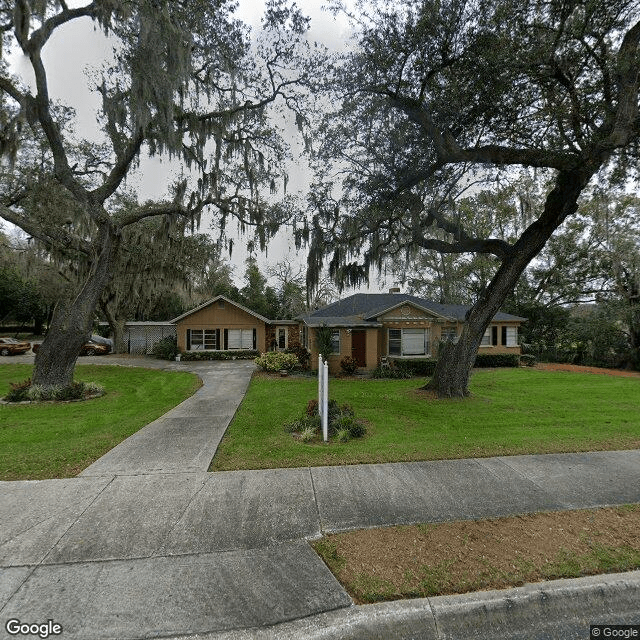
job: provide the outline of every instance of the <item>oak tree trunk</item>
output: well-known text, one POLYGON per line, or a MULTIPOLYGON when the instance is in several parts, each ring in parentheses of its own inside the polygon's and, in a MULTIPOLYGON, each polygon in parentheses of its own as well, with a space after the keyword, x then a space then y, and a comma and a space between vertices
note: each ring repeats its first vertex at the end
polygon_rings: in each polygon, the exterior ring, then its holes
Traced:
POLYGON ((108 323, 111 330, 114 345, 113 348, 113 353, 119 354, 128 352, 128 349, 124 339, 124 333, 126 321, 119 319, 113 314, 108 302, 103 301, 100 306, 108 323))
POLYGON ((516 243, 510 255, 503 260, 501 265, 491 282, 467 314, 462 334, 456 344, 444 343, 432 378, 423 388, 432 391, 439 397, 465 397, 469 395, 469 378, 483 336, 492 319, 499 310, 507 296, 514 288, 523 272, 531 261, 542 249, 555 230, 568 216, 576 211, 578 197, 595 171, 586 169, 559 173, 555 186, 547 198, 544 211, 538 220, 527 229, 516 243))
POLYGON ((36 355, 32 383, 48 388, 72 385, 75 366, 82 345, 90 337, 96 307, 102 292, 110 279, 112 263, 118 241, 116 233, 106 226, 100 230, 96 243, 96 254, 90 265, 88 276, 74 299, 65 301, 56 306, 48 332, 36 355))

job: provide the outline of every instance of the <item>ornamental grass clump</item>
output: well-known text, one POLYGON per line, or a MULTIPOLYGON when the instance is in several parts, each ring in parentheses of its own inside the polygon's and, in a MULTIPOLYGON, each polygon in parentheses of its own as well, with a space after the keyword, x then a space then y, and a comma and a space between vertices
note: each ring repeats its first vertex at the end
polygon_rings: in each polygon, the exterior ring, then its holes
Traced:
MULTIPOLYGON (((353 408, 348 404, 339 405, 334 399, 328 401, 328 437, 343 443, 353 438, 360 438, 366 434, 366 427, 363 422, 355 418, 353 408)), ((290 433, 296 438, 306 443, 322 440, 322 424, 318 409, 319 405, 317 399, 313 399, 308 402, 303 415, 284 426, 285 433, 290 433)))
POLYGON ((45 387, 38 385, 32 385, 30 379, 17 383, 10 383, 10 391, 4 396, 3 400, 10 403, 30 401, 35 402, 82 400, 91 398, 103 395, 104 389, 102 386, 92 382, 74 382, 70 385, 63 387, 45 387))
POLYGON ((277 372, 283 370, 289 371, 297 367, 299 364, 298 358, 293 353, 277 352, 268 352, 256 358, 254 362, 264 370, 270 372, 277 372))

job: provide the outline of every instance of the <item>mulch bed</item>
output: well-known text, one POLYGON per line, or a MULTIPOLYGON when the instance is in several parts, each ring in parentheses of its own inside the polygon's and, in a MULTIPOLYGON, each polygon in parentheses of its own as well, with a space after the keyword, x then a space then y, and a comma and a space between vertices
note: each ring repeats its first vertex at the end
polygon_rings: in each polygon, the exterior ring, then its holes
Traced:
POLYGON ((640 378, 640 372, 631 370, 611 369, 587 366, 581 366, 569 364, 553 363, 538 363, 535 368, 540 370, 557 371, 563 371, 581 373, 585 373, 626 377, 640 378))

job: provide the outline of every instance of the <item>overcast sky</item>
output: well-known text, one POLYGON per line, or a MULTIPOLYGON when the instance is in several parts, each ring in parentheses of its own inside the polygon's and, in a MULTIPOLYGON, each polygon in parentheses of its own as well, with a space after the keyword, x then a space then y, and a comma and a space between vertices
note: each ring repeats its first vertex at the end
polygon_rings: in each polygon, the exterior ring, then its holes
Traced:
MULTIPOLYGON (((88 90, 92 79, 91 69, 98 69, 103 61, 111 55, 111 44, 99 29, 95 29, 91 20, 75 20, 57 31, 45 48, 45 63, 48 69, 51 97, 76 108, 78 130, 85 137, 96 140, 99 135, 95 115, 99 107, 99 95, 88 90)), ((321 8, 325 0, 303 0, 300 4, 303 10, 311 19, 310 40, 318 42, 333 50, 339 49, 348 37, 348 26, 345 19, 338 19, 321 8)), ((142 162, 141 171, 126 184, 138 193, 139 201, 166 196, 168 186, 177 177, 179 169, 175 164, 154 160, 142 162)), ((286 257, 299 264, 304 264, 306 259, 304 252, 296 252, 292 239, 286 232, 282 232, 269 243, 268 256, 257 256, 262 269, 286 257)), ((240 0, 237 16, 257 31, 264 11, 264 0, 240 0)), ((288 193, 302 192, 306 189, 310 175, 306 167, 306 160, 301 157, 299 162, 295 162, 289 169, 290 179, 288 193)), ((245 248, 246 239, 238 238, 235 244, 232 260, 235 267, 236 280, 240 285, 244 269, 244 261, 247 256, 245 248)), ((30 72, 28 61, 16 54, 11 60, 12 66, 25 82, 29 82, 30 72)), ((203 220, 200 232, 209 232, 208 221, 203 220)), ((86 2, 72 1, 71 6, 82 6, 86 2)))

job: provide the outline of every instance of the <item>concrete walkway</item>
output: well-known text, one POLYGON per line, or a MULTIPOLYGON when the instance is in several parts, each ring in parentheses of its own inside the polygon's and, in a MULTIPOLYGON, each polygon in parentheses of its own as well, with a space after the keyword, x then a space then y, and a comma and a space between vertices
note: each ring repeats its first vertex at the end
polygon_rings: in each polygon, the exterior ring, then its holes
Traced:
POLYGON ((357 607, 305 541, 326 532, 361 527, 499 516, 537 511, 592 507, 640 501, 640 451, 608 452, 372 465, 207 473, 208 463, 248 383, 253 364, 243 362, 169 363, 150 361, 144 365, 196 371, 203 379, 203 388, 179 406, 124 442, 73 479, 0 483, 0 638, 11 638, 3 625, 12 618, 31 623, 51 620, 62 625, 64 639, 223 638, 589 638, 589 623, 640 623, 640 572, 531 585, 511 590, 357 607))

